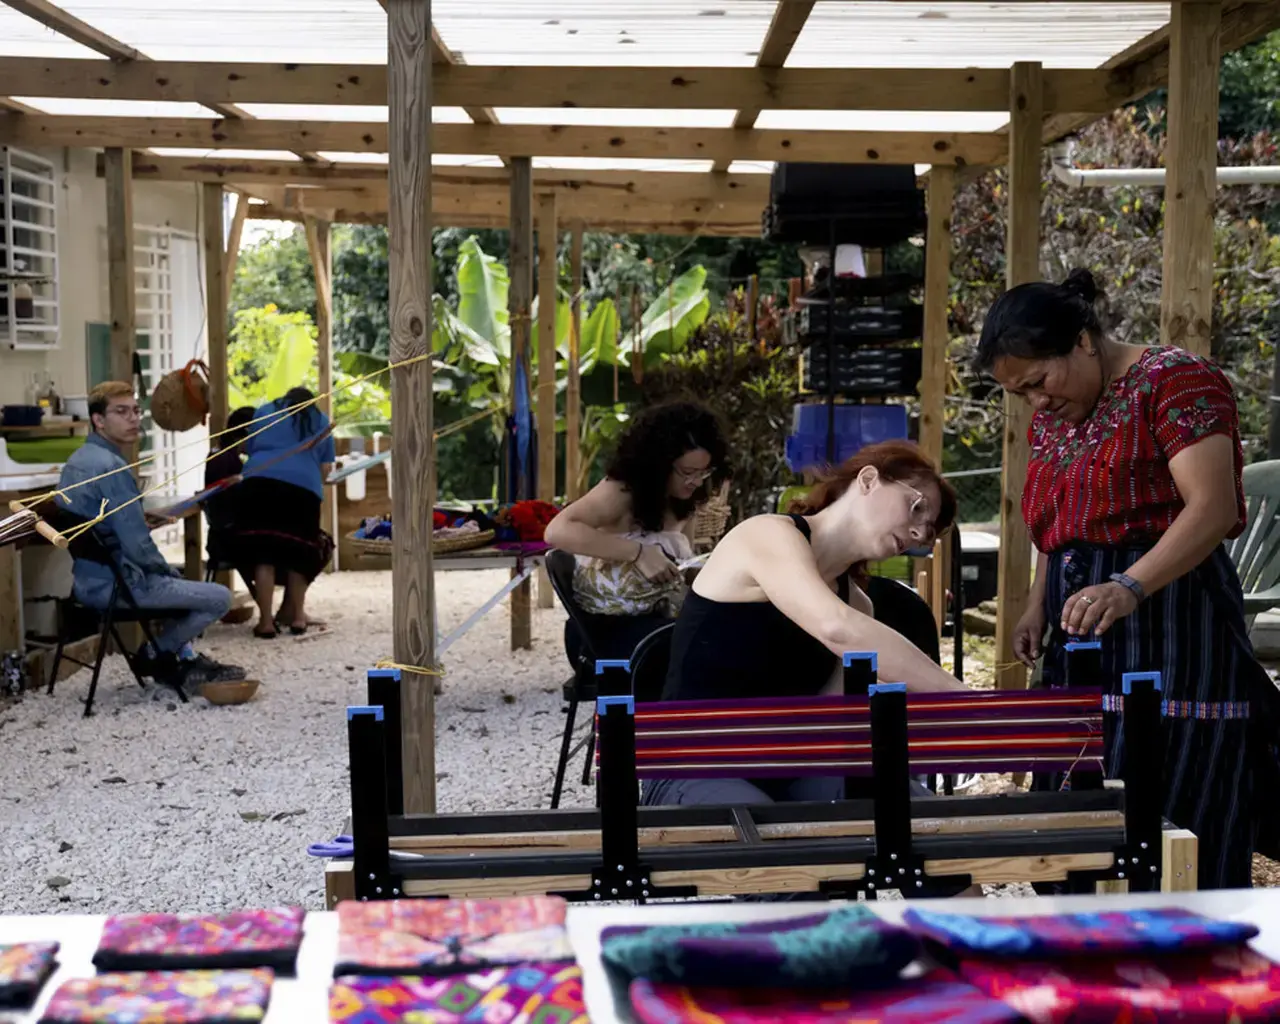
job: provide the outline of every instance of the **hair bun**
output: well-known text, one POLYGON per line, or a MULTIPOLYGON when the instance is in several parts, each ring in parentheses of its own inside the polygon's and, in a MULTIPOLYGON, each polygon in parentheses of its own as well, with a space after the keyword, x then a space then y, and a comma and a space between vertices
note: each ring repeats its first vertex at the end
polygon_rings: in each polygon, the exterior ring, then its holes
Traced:
POLYGON ((1089 304, 1095 303, 1099 292, 1095 279, 1090 271, 1086 269, 1079 268, 1071 271, 1061 286, 1067 293, 1079 297, 1089 304))

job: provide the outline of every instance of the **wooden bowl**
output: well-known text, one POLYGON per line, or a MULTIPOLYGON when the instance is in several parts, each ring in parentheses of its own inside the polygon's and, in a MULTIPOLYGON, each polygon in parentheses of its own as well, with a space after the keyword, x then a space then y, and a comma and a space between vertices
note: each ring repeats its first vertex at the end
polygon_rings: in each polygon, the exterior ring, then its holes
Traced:
POLYGON ((260 683, 256 680, 241 680, 237 681, 212 682, 201 684, 200 694, 212 704, 219 705, 229 705, 242 704, 250 700, 258 690, 260 683))

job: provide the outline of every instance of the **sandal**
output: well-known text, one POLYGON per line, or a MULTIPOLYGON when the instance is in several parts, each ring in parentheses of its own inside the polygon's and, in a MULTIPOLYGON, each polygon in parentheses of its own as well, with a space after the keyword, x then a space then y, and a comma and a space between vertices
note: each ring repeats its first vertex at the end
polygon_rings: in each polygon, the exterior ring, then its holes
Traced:
POLYGON ((258 639, 275 639, 278 635, 278 629, 274 629, 268 632, 261 631, 256 628, 253 631, 253 636, 258 639))

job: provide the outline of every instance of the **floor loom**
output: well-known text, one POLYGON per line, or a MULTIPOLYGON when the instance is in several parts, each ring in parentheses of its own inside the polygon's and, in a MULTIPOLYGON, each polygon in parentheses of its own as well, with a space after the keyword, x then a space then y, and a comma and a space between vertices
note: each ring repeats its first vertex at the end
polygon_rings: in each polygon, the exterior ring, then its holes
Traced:
POLYGON ((974 883, 1065 882, 1071 891, 1195 889, 1195 836, 1163 823, 1160 743, 1161 693, 1158 672, 1124 676, 1124 783, 1101 782, 1102 730, 1101 690, 1075 684, 1100 678, 1099 644, 1073 644, 1069 657, 1072 686, 1062 690, 908 694, 902 684, 877 683, 875 655, 845 655, 845 696, 739 701, 633 703, 627 662, 600 662, 598 809, 405 816, 401 788, 400 677, 394 669, 369 672, 369 705, 348 709, 354 858, 332 864, 325 876, 328 902, 419 896, 450 897, 554 893, 582 901, 804 892, 847 898, 896 888, 906 897, 951 895, 974 883), (790 778, 805 775, 849 777, 849 791, 863 797, 835 802, 729 806, 638 807, 638 780, 666 777, 790 778), (1076 770, 1071 790, 981 797, 910 798, 911 776, 947 772, 1068 772, 1076 770))

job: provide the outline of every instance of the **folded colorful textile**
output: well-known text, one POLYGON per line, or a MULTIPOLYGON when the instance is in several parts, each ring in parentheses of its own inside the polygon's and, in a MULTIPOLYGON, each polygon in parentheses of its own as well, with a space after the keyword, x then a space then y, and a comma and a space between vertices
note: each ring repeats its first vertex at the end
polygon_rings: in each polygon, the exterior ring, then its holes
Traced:
POLYGON ((257 969, 246 971, 185 971, 114 973, 64 982, 57 990, 40 1020, 41 1024, 142 1024, 147 1021, 168 1024, 241 1024, 264 1020, 273 978, 271 970, 257 969))
POLYGON ((805 988, 877 987, 891 984, 920 951, 919 941, 905 929, 886 923, 865 906, 846 906, 827 913, 778 920, 681 926, 627 927, 606 928, 602 934, 602 959, 630 977, 692 986, 805 988))
POLYGON ((588 1024, 582 997, 581 971, 578 967, 559 963, 532 963, 442 978, 410 978, 340 977, 330 989, 330 1020, 336 1024, 396 1024, 415 1020, 428 1024, 588 1024))
POLYGON ((1021 1019, 1018 1012, 999 1000, 993 999, 944 970, 935 970, 924 976, 877 990, 829 990, 692 988, 637 979, 630 986, 631 1005, 640 1024, 841 1024, 1006 1024, 1021 1019))
POLYGON ((34 1002, 44 984, 56 968, 56 955, 59 949, 59 942, 33 942, 0 946, 0 1008, 27 1008, 34 1002))
POLYGON ((339 903, 339 945, 334 976, 369 974, 447 974, 489 966, 514 964, 529 961, 549 962, 574 959, 564 926, 566 904, 561 898, 541 896, 494 900, 398 900, 363 903, 349 902, 339 903))
POLYGON ((1114 1021, 1130 1021, 1148 1024, 1207 1024, 1214 1022, 1243 1023, 1280 1020, 1280 967, 1245 945, 1206 952, 1152 955, 1144 957, 1115 959, 1092 956, 1055 961, 962 961, 959 970, 964 979, 994 998, 999 998, 1035 1024, 1109 1024, 1114 1021))
POLYGON ((293 973, 302 937, 302 923, 306 912, 300 908, 276 908, 220 914, 127 914, 108 917, 93 963, 99 971, 128 971, 270 967, 282 973, 293 973))
POLYGON ((956 956, 1005 957, 1026 957, 1133 954, 1196 950, 1239 945, 1258 935, 1258 928, 1246 923, 1215 920, 1180 908, 1152 909, 1021 917, 981 917, 913 909, 906 911, 903 922, 914 934, 938 944, 956 956))

